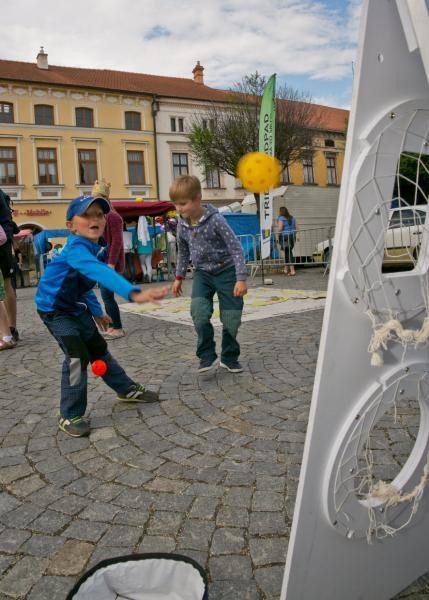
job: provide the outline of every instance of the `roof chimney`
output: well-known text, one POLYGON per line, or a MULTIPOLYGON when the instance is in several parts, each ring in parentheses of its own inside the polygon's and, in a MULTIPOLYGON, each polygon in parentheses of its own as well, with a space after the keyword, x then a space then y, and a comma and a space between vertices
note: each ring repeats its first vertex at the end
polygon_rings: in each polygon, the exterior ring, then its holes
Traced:
POLYGON ((37 56, 37 66, 39 69, 43 69, 47 70, 49 68, 48 65, 48 54, 44 52, 44 50, 43 46, 42 46, 37 56))
POLYGON ((197 63, 192 72, 194 81, 199 84, 204 84, 204 74, 203 76, 204 67, 200 65, 200 61, 197 61, 197 63))

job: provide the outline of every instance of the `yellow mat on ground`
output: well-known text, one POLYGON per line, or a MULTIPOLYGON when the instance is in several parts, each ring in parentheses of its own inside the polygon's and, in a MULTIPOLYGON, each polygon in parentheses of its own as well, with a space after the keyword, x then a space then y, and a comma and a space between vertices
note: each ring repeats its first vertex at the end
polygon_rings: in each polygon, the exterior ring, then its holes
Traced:
MULTIPOLYGON (((324 307, 326 291, 299 290, 262 287, 251 287, 245 298, 243 317, 243 321, 247 321, 273 317, 284 314, 320 309, 324 307)), ((159 305, 126 303, 119 305, 122 311, 179 323, 192 326, 192 320, 190 316, 190 297, 182 297, 180 298, 168 298, 159 305)), ((218 301, 216 295, 214 301, 213 326, 220 326, 218 301)))

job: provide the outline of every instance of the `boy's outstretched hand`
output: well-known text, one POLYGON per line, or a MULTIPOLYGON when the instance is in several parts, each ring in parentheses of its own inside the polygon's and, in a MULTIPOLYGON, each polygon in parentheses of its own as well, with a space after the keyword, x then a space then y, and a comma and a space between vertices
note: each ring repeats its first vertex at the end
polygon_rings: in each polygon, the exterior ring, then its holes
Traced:
POLYGON ((152 288, 146 291, 134 292, 130 296, 130 298, 133 302, 140 303, 148 302, 157 304, 167 295, 169 291, 169 287, 165 286, 165 287, 152 288))
POLYGON ((247 294, 248 289, 247 287, 247 283, 244 281, 237 281, 234 287, 233 294, 234 296, 238 297, 242 297, 247 294))

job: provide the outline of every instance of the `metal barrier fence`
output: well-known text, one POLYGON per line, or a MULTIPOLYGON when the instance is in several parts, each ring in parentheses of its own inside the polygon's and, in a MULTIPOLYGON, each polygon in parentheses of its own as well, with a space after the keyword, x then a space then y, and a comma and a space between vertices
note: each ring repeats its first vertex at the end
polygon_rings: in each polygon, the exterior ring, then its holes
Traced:
MULTIPOLYGON (((270 257, 263 260, 264 271, 268 272, 283 270, 284 266, 292 264, 303 266, 308 266, 317 264, 329 266, 335 229, 333 225, 321 227, 301 229, 291 236, 286 236, 278 232, 271 233, 271 248, 270 257)), ((253 278, 262 266, 260 255, 260 235, 238 235, 245 255, 246 263, 253 278)))

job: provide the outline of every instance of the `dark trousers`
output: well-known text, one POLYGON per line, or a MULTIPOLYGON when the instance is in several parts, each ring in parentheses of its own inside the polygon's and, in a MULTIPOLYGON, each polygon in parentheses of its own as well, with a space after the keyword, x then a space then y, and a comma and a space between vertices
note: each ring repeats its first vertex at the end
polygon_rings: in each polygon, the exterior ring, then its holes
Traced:
POLYGON ((293 248, 295 243, 296 235, 295 233, 290 233, 288 234, 283 234, 283 237, 281 239, 281 246, 284 251, 285 257, 285 264, 295 264, 295 258, 293 255, 293 248))
POLYGON ((241 317, 244 303, 242 297, 234 297, 233 292, 236 281, 235 268, 230 268, 216 274, 212 274, 199 270, 194 271, 191 300, 191 314, 198 338, 196 355, 202 360, 215 360, 217 356, 215 348, 214 330, 210 320, 213 313, 213 299, 215 292, 219 296, 220 319, 223 324, 221 358, 222 362, 229 363, 237 361, 240 354, 240 346, 236 339, 241 321, 241 317))
POLYGON ((100 285, 101 296, 105 306, 105 310, 108 315, 112 320, 111 327, 115 329, 122 329, 122 324, 121 320, 119 307, 116 301, 114 296, 114 292, 100 285))
POLYGON ((61 416, 70 419, 77 416, 84 416, 87 405, 87 365, 98 359, 103 360, 107 366, 107 371, 102 377, 103 381, 118 394, 122 394, 128 391, 133 382, 108 351, 107 344, 99 332, 91 315, 87 311, 78 317, 56 312, 52 313, 38 313, 51 334, 55 338, 65 355, 62 367, 60 411, 61 416))
POLYGON ((133 283, 135 282, 136 278, 136 276, 134 264, 134 253, 132 252, 126 252, 125 254, 126 274, 127 278, 133 283))

